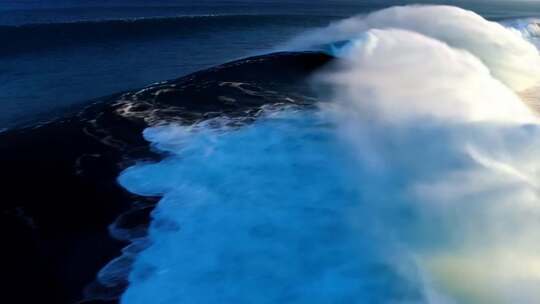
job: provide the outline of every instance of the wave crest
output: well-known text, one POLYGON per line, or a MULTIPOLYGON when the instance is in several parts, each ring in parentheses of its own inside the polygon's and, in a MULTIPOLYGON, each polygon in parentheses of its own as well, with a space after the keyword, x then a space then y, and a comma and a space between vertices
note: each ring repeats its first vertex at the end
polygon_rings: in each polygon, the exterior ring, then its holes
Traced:
POLYGON ((509 29, 498 23, 487 21, 476 13, 455 7, 447 6, 404 6, 390 8, 367 15, 354 17, 334 23, 327 28, 316 30, 294 40, 288 46, 292 48, 308 48, 318 45, 340 41, 357 39, 370 29, 400 29, 415 32, 443 42, 454 48, 466 50, 481 60, 489 69, 494 76, 516 91, 524 90, 540 82, 540 58, 537 48, 514 31, 509 29))

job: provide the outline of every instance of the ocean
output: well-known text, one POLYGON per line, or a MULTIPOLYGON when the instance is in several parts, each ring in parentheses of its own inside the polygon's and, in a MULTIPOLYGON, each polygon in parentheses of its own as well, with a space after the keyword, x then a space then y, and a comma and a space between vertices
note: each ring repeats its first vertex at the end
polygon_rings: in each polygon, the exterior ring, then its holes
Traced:
POLYGON ((1 267, 10 279, 4 294, 10 303, 148 304, 153 303, 321 304, 330 303, 395 304, 537 304, 540 300, 540 203, 540 141, 540 2, 531 0, 495 1, 354 1, 350 0, 288 1, 144 1, 140 0, 0 1, 0 103, 0 156, 4 189, 0 215, 0 237, 5 247, 1 267))
MULTIPOLYGON (((27 124, 37 120, 45 121, 95 98, 161 81, 175 78, 228 61, 271 51, 306 30, 326 26, 331 22, 351 15, 362 14, 393 5, 407 3, 407 1, 207 1, 155 1, 150 5, 143 1, 0 1, 0 39, 3 43, 0 52, 0 102, 3 106, 0 116, 0 129, 27 124)), ((447 1, 476 11, 487 18, 497 20, 523 18, 539 15, 540 9, 535 1, 447 1)))

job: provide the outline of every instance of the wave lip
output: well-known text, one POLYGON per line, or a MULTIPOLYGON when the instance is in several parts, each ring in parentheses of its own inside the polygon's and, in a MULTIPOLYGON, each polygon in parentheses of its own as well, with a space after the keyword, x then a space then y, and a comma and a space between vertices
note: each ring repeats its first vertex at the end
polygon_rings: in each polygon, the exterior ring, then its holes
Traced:
POLYGON ((314 46, 337 41, 361 39, 364 32, 371 29, 400 29, 415 32, 443 42, 454 48, 466 50, 481 60, 495 77, 516 91, 520 91, 536 85, 540 82, 540 57, 535 46, 520 35, 498 23, 487 21, 476 13, 455 7, 447 6, 431 6, 415 5, 389 8, 364 16, 353 17, 334 23, 326 28, 313 31, 290 42, 289 47, 299 49, 309 48, 314 46))

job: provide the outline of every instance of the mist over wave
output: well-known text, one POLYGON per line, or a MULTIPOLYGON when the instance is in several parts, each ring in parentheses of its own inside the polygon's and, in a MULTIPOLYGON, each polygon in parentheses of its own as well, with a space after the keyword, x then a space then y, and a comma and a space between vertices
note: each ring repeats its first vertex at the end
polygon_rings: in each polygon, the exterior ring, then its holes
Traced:
POLYGON ((399 7, 375 13, 362 20, 353 19, 324 30, 318 38, 335 37, 335 31, 348 34, 358 27, 375 26, 385 29, 371 29, 353 38, 350 43, 335 53, 343 58, 334 70, 322 75, 321 81, 332 88, 331 103, 323 107, 338 125, 338 132, 356 156, 364 187, 370 189, 364 199, 367 203, 389 210, 409 209, 414 216, 412 221, 403 227, 392 227, 393 220, 381 212, 375 212, 389 237, 407 248, 423 274, 428 288, 428 301, 432 303, 535 303, 540 301, 540 293, 536 287, 540 282, 538 251, 540 203, 538 196, 538 117, 516 93, 537 87, 540 75, 540 57, 536 48, 522 37, 496 23, 491 23, 472 13, 450 7, 399 7))
POLYGON ((122 303, 330 303, 357 303, 504 304, 540 302, 540 211, 539 188, 540 123, 528 102, 540 99, 534 92, 540 81, 540 55, 521 27, 511 28, 485 20, 472 12, 449 6, 410 6, 393 8, 345 20, 295 39, 288 47, 302 50, 325 44, 339 60, 312 80, 323 89, 318 110, 275 109, 250 126, 230 128, 226 119, 190 126, 168 125, 147 129, 144 134, 156 149, 170 153, 164 161, 137 165, 123 172, 118 181, 135 194, 164 196, 155 210, 149 233, 151 245, 138 254, 130 276, 130 285, 122 299, 122 303), (523 92, 532 92, 524 101, 523 92))
MULTIPOLYGON (((315 45, 339 41, 359 39, 368 29, 402 29, 424 35, 443 42, 454 48, 466 50, 480 59, 488 67, 495 77, 516 90, 521 90, 538 83, 540 72, 540 61, 537 49, 514 30, 510 30, 499 23, 488 21, 476 13, 455 7, 447 6, 405 6, 386 9, 364 16, 355 17, 334 23, 326 28, 314 31, 298 38, 291 42, 289 47, 299 49, 315 45)), ((539 25, 531 23, 526 26, 532 30, 539 25)))

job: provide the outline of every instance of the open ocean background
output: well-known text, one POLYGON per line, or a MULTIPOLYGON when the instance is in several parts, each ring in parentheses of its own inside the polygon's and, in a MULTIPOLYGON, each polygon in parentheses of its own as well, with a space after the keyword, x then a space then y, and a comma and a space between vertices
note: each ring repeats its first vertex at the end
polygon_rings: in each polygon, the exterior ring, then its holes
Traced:
MULTIPOLYGON (((314 28, 324 26, 335 20, 356 14, 362 14, 392 5, 410 3, 410 1, 338 1, 157 1, 129 1, 125 0, 95 1, 0 1, 0 102, 2 106, 0 113, 0 130, 40 120, 50 119, 90 99, 177 77, 231 60, 270 51, 299 33, 314 28)), ((471 9, 490 19, 499 20, 523 18, 540 15, 540 3, 536 1, 431 1, 422 3, 447 3, 471 9)))

